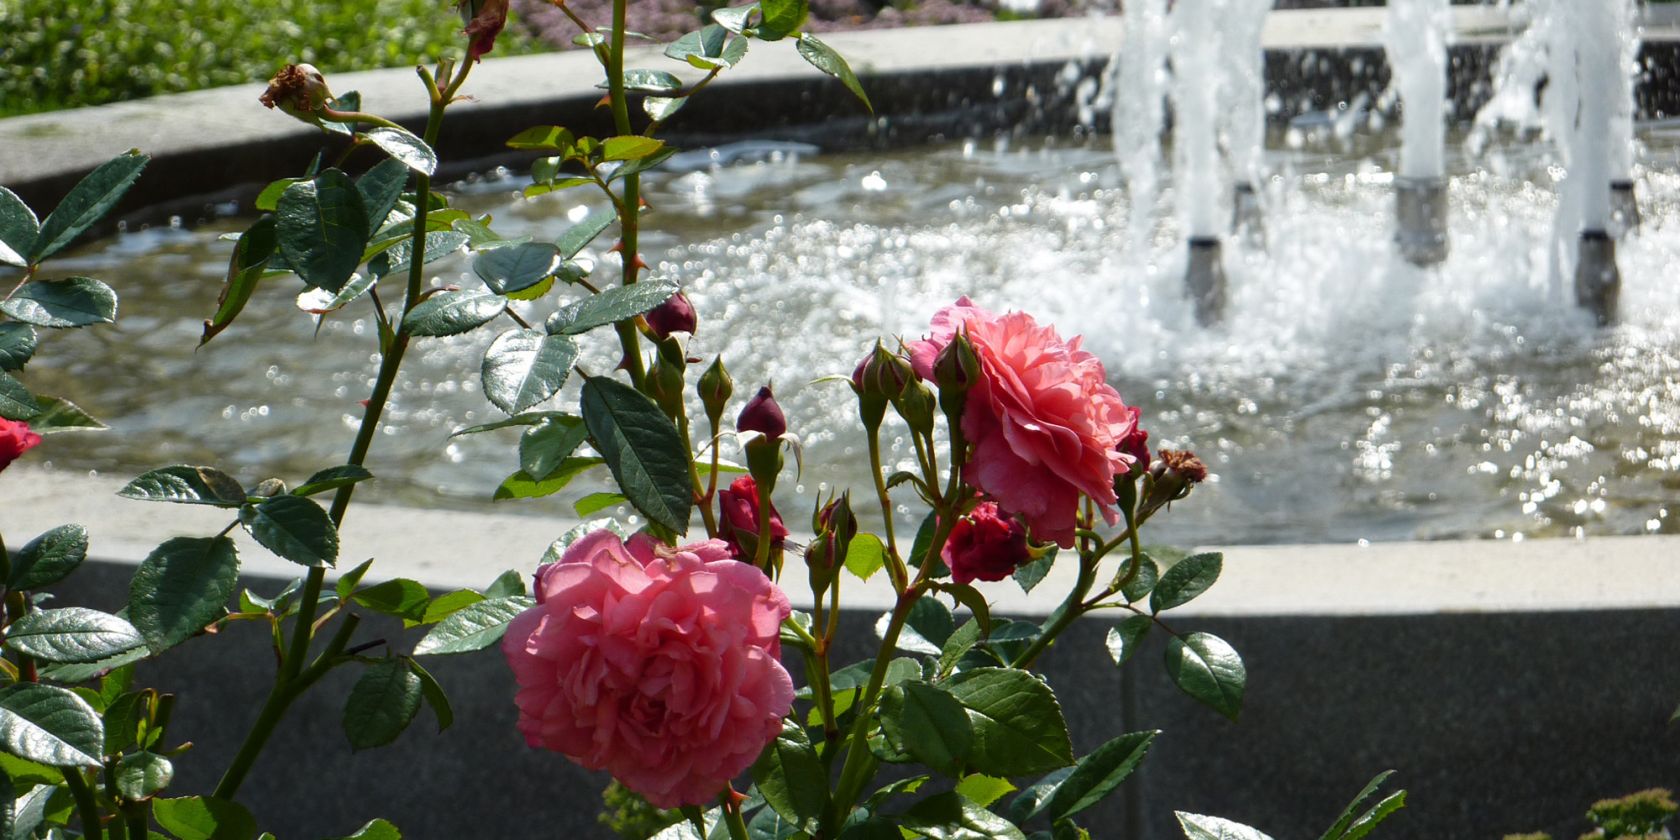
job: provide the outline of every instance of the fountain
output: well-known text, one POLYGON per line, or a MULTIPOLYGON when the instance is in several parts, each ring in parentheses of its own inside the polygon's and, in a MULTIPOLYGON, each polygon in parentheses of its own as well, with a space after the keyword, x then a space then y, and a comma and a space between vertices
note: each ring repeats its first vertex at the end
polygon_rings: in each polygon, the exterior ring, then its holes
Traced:
POLYGON ((1251 245, 1264 246, 1265 230, 1259 186, 1264 180, 1264 148, 1266 117, 1265 56, 1260 43, 1266 18, 1273 0, 1227 0, 1224 18, 1224 50, 1227 56, 1223 83, 1228 105, 1221 112, 1224 118, 1227 152, 1234 175, 1231 229, 1251 245))
POLYGON ((1633 113, 1636 82, 1640 75, 1638 64, 1639 37, 1637 27, 1632 24, 1635 12, 1634 0, 1611 0, 1620 36, 1618 41, 1621 48, 1619 57, 1620 71, 1612 105, 1612 117, 1609 125, 1611 209, 1610 234, 1618 238, 1639 228, 1641 220, 1633 178, 1633 113))
POLYGON ((1224 47, 1219 22, 1227 10, 1227 0, 1175 4, 1171 20, 1176 33, 1173 41, 1174 171, 1178 180, 1178 205, 1188 247, 1185 287, 1193 304, 1196 320, 1205 327, 1223 318, 1227 296, 1218 207, 1223 206, 1224 186, 1217 144, 1217 123, 1223 85, 1224 47))
MULTIPOLYGON (((1578 103, 1573 124, 1574 171, 1569 180, 1578 182, 1580 232, 1575 277, 1576 302, 1589 311, 1601 326, 1617 318, 1621 282, 1612 236, 1611 166, 1614 132, 1608 131, 1614 113, 1624 109, 1615 103, 1627 90, 1622 33, 1632 22, 1626 19, 1627 5, 1619 0, 1611 0, 1605 9, 1591 9, 1578 4, 1560 4, 1554 11, 1564 11, 1567 23, 1554 31, 1571 33, 1578 103)), ((1572 57, 1565 43, 1559 51, 1566 62, 1572 57)))
POLYGON ((1410 262, 1423 267, 1444 261, 1449 251, 1447 185, 1443 162, 1447 67, 1447 33, 1451 24, 1448 0, 1394 0, 1388 4, 1383 33, 1391 73, 1404 109, 1400 166, 1395 181, 1396 248, 1410 262))
POLYGON ((1166 51, 1169 39, 1167 29, 1167 0, 1134 0, 1123 5, 1124 43, 1111 59, 1109 75, 1112 147, 1124 178, 1132 207, 1128 223, 1131 250, 1143 251, 1154 222, 1161 163, 1160 145, 1165 116, 1164 102, 1167 90, 1166 51))

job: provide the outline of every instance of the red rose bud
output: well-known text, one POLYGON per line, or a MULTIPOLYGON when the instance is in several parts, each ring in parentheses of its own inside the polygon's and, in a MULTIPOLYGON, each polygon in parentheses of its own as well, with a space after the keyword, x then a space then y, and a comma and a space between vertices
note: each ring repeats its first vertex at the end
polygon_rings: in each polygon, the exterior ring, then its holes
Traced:
POLYGON ((810 584, 818 598, 831 584, 840 565, 844 563, 851 542, 858 530, 855 518, 851 510, 847 493, 819 509, 813 517, 812 529, 815 536, 805 553, 810 584))
POLYGON ((32 432, 28 424, 20 421, 11 421, 0 417, 0 470, 3 470, 24 453, 39 444, 42 439, 40 435, 32 432))
MULTIPOLYGON (((732 555, 737 559, 751 563, 755 557, 759 530, 760 495, 757 484, 751 476, 740 476, 726 489, 719 492, 720 536, 727 544, 732 555)), ((772 504, 770 508, 771 554, 781 551, 789 532, 772 504)))
POLYGON ((1015 518, 1004 516, 995 502, 984 502, 956 523, 942 552, 942 557, 956 583, 967 584, 974 580, 998 581, 1010 576, 1017 567, 1032 559, 1025 526, 1015 518))
POLYGON ((1131 405, 1128 409, 1133 425, 1131 431, 1119 441, 1118 450, 1133 460, 1129 473, 1138 474, 1148 469, 1150 465, 1150 457, 1148 445, 1148 432, 1141 427, 1140 421, 1141 409, 1131 405))
POLYGON ((504 27, 508 14, 508 0, 461 0, 459 8, 466 23, 464 33, 469 37, 468 56, 469 61, 477 61, 493 49, 496 38, 504 27))
POLYGON ((758 432, 770 441, 779 440, 788 430, 785 416, 775 400, 770 386, 765 386, 750 400, 739 415, 737 421, 737 431, 742 432, 758 432))
POLYGON ((965 334, 958 332, 937 356, 934 365, 934 378, 942 391, 949 390, 965 392, 976 382, 980 380, 983 374, 978 356, 965 334))
POLYGON ((858 393, 883 397, 889 400, 898 397, 904 390, 906 385, 916 379, 915 374, 908 361, 877 343, 874 349, 860 361, 853 375, 853 384, 858 393))
POLYGON ((258 100, 267 108, 276 108, 297 119, 312 124, 319 125, 322 110, 333 97, 320 71, 308 64, 287 64, 271 79, 267 88, 258 100))
POLYGON ((679 291, 666 301, 644 315, 650 331, 661 342, 675 332, 694 334, 697 327, 697 315, 691 303, 684 293, 679 291))

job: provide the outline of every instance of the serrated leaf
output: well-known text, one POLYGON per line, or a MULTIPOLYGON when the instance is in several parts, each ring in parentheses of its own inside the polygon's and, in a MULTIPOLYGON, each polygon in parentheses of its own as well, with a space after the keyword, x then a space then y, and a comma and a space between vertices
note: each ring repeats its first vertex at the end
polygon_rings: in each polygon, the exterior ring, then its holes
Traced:
POLYGON ((400 199, 409 177, 408 169, 401 161, 388 159, 377 163, 355 181, 357 189, 361 196, 366 214, 368 231, 378 231, 383 226, 400 199))
POLYGON ((242 524, 258 543, 283 558, 305 566, 332 566, 336 564, 339 543, 337 530, 326 510, 312 500, 297 495, 280 495, 241 508, 239 517, 242 524))
POLYGON ((978 619, 972 618, 951 634, 942 648, 938 664, 938 672, 942 677, 951 674, 957 664, 978 642, 982 635, 982 625, 978 619))
POLYGON ((20 683, 0 687, 0 748, 15 756, 53 767, 98 766, 104 739, 103 724, 99 716, 87 702, 70 690, 54 686, 30 683, 20 683))
POLYGON ((857 76, 843 57, 831 47, 809 33, 804 33, 799 36, 797 48, 800 55, 810 64, 825 73, 839 79, 873 114, 873 108, 857 76))
MULTIPOLYGON (((932 595, 924 595, 913 604, 899 635, 896 647, 903 651, 937 657, 957 625, 949 608, 932 595)), ((877 619, 875 629, 877 637, 883 637, 891 618, 891 611, 877 619)))
POLYGON ((134 149, 98 166, 80 181, 41 224, 40 231, 29 249, 28 262, 33 265, 62 249, 106 214, 121 198, 139 177, 150 158, 134 149))
POLYGON ((255 819, 245 807, 235 802, 211 797, 194 796, 153 800, 152 816, 159 825, 180 840, 253 840, 258 835, 255 819))
POLYGON ((482 251, 473 258, 473 270, 493 292, 505 295, 526 289, 557 272, 560 268, 563 258, 556 245, 538 242, 527 243, 482 251))
POLYGON ((1341 840, 1354 820, 1359 807, 1377 791, 1395 771, 1387 770, 1378 774, 1365 785, 1361 790, 1345 807, 1331 827, 1321 836, 1321 840, 1341 840))
POLYGON ((445 291, 432 296, 414 307, 404 319, 404 326, 412 335, 436 337, 465 333, 486 323, 501 313, 507 304, 504 297, 488 291, 474 290, 470 291, 445 291))
POLYGON ((147 799, 167 788, 173 778, 173 765, 166 757, 150 752, 143 751, 126 755, 117 763, 115 774, 117 790, 124 798, 134 801, 147 799))
MULTIPOLYGON (((1122 588, 1122 593, 1129 602, 1138 602, 1149 596, 1159 581, 1159 567, 1155 560, 1146 553, 1139 556, 1141 560, 1138 572, 1122 588)), ((1132 561, 1129 557, 1122 565, 1119 573, 1122 577, 1127 574, 1132 561)))
POLYGON ((26 284, 0 304, 0 311, 19 321, 37 326, 53 328, 74 328, 116 321, 118 305, 117 295, 107 284, 91 278, 75 276, 62 280, 38 280, 26 284))
POLYGON ((355 484, 373 478, 372 473, 362 466, 351 464, 346 464, 321 470, 312 475, 302 484, 290 491, 296 496, 309 496, 355 484))
POLYGON ((4 372, 0 372, 0 418, 17 421, 27 421, 40 413, 42 407, 39 402, 21 382, 4 372))
POLYGON ((246 496, 244 490, 234 478, 214 468, 201 466, 175 465, 149 471, 134 479, 118 492, 119 496, 137 500, 209 505, 231 508, 245 504, 246 496))
POLYGON ((350 599, 376 612, 413 621, 420 621, 425 614, 430 600, 430 593, 424 585, 412 579, 397 578, 354 591, 350 599))
POLYGON ((1147 731, 1125 734, 1104 744, 1078 762, 1074 770, 1055 789, 1053 793, 1032 811, 1032 815, 1047 811, 1055 822, 1066 819, 1096 804, 1115 790, 1135 769, 1143 759, 1159 731, 1147 731))
POLYGON ((790 721, 783 720, 782 732, 765 749, 751 770, 759 792, 774 811, 795 825, 806 825, 819 818, 828 806, 829 775, 803 729, 790 721))
POLYGON ((570 260, 617 220, 616 212, 609 206, 591 211, 583 220, 574 225, 558 238, 555 243, 563 258, 570 260))
POLYGON ((954 675, 943 686, 968 709, 974 737, 968 768, 997 777, 1044 772, 1073 763, 1072 747, 1059 705, 1049 687, 1034 675, 1020 669, 976 668, 954 675))
POLYGON ((1025 840, 1025 836, 1017 826, 952 791, 931 796, 917 803, 898 819, 899 824, 931 840, 1025 840))
POLYGON ((520 469, 528 475, 539 476, 548 476, 567 458, 572 456, 589 434, 581 418, 561 415, 540 422, 527 428, 521 436, 519 444, 520 469))
POLYGON ((974 735, 971 722, 962 703, 945 690, 921 681, 909 681, 888 690, 881 695, 879 712, 883 734, 893 743, 901 746, 917 761, 946 775, 956 775, 969 757, 974 735))
POLYGON ((574 458, 563 459, 550 474, 540 479, 533 478, 522 470, 515 473, 503 481, 493 493, 493 501, 529 498, 539 498, 554 494, 564 488, 578 475, 605 462, 599 458, 574 458))
POLYGON ((763 17, 757 29, 756 36, 765 41, 775 41, 797 33, 809 14, 809 0, 760 0, 759 6, 763 17))
POLYGON ((884 567, 886 556, 886 549, 880 538, 872 534, 858 534, 850 543, 844 563, 847 570, 862 580, 867 580, 875 573, 884 567))
POLYGON ((111 657, 144 645, 144 641, 131 623, 121 617, 78 606, 31 611, 7 626, 5 642, 8 647, 46 662, 63 663, 88 663, 111 657))
POLYGON ((1251 827, 1222 818, 1174 811, 1187 840, 1273 840, 1269 836, 1251 827))
POLYGON ((988 808, 1003 796, 1016 790, 1015 785, 1004 779, 978 774, 973 774, 965 777, 954 787, 955 792, 983 808, 988 808))
POLYGON ((518 572, 510 569, 499 575, 484 591, 485 598, 491 599, 527 594, 524 576, 518 572))
POLYGON ((367 294, 376 286, 379 279, 378 275, 357 273, 352 274, 342 287, 336 291, 313 287, 307 288, 296 297, 295 304, 299 310, 314 315, 322 315, 339 310, 367 294))
POLYGON ((1203 593, 1217 581, 1222 569, 1222 555, 1216 552, 1191 555, 1178 562, 1161 575, 1150 597, 1151 610, 1157 613, 1183 605, 1203 593))
POLYGON ((278 247, 277 222, 271 214, 266 214, 240 235, 231 256, 215 312, 204 324, 199 344, 203 345, 231 325, 249 301, 278 247))
POLYGON ((1340 840, 1361 840, 1371 832, 1380 823, 1404 806, 1407 793, 1403 790, 1390 795, 1379 802, 1358 819, 1354 821, 1340 840))
MULTIPOLYGON (((669 72, 649 69, 628 69, 623 72, 624 89, 626 93, 663 95, 682 88, 683 84, 679 78, 669 72)), ((606 89, 610 86, 604 81, 596 86, 601 89, 606 89)))
POLYGON ((66 684, 83 682, 147 658, 151 655, 150 650, 144 647, 134 649, 97 662, 73 664, 54 664, 42 668, 39 675, 43 678, 66 684))
POLYGON ((1153 620, 1148 616, 1137 615, 1122 621, 1118 626, 1109 628, 1105 640, 1105 648, 1117 666, 1125 663, 1136 651, 1153 624, 1153 620))
POLYGON ((277 203, 276 213, 279 250, 289 266, 308 284, 336 293, 344 287, 359 264, 370 233, 366 210, 360 194, 349 177, 339 170, 329 168, 311 180, 296 183, 287 188, 277 203))
POLYGON ((47 435, 70 431, 99 431, 108 430, 108 426, 85 412, 78 406, 66 400, 55 397, 37 397, 38 412, 27 420, 32 431, 42 435, 47 435))
POLYGON ((462 589, 446 593, 430 600, 425 606, 424 612, 418 623, 423 625, 436 623, 469 605, 486 600, 484 594, 468 589, 462 589))
POLYGON ((548 319, 545 326, 549 333, 573 335, 643 314, 662 304, 679 291, 677 284, 664 279, 649 279, 631 286, 612 287, 560 309, 548 319))
POLYGON ((6 583, 8 589, 21 590, 38 589, 57 582, 72 572, 86 559, 88 548, 88 536, 84 527, 72 524, 55 528, 37 537, 11 553, 10 572, 6 583))
POLYGON ((741 33, 748 23, 751 15, 759 10, 759 3, 755 2, 744 6, 713 9, 711 13, 712 20, 730 32, 737 34, 741 33))
POLYGON ((34 329, 28 324, 12 322, 0 323, 0 371, 19 371, 32 358, 38 343, 38 338, 34 329))
POLYGON ((1051 547, 1045 554, 1037 559, 1017 567, 1012 574, 1012 578, 1021 588, 1026 593, 1030 593, 1048 574, 1052 568, 1058 552, 1055 547, 1051 547))
MULTIPOLYGON (((412 265, 413 238, 406 238, 387 248, 368 262, 370 276, 377 278, 408 273, 412 265)), ((467 234, 452 230, 434 230, 427 233, 425 237, 423 265, 451 256, 469 242, 467 234)))
POLYGON ((563 153, 570 149, 575 141, 574 135, 567 129, 557 126, 533 126, 520 132, 505 142, 510 149, 545 151, 563 153))
POLYGON ((35 214, 15 193, 4 187, 0 187, 0 263, 23 268, 28 262, 27 258, 37 237, 40 226, 35 214))
POLYGON ((1168 675, 1178 687, 1193 698, 1235 721, 1240 712, 1246 683, 1246 670, 1237 652, 1227 643, 1213 634, 1197 632, 1171 639, 1167 644, 1166 663, 1168 675))
POLYGON ((644 111, 649 118, 655 122, 666 122, 689 102, 689 97, 657 97, 649 96, 644 98, 642 103, 644 111))
POLYGON ((573 417, 562 412, 548 411, 531 411, 489 423, 462 428, 451 433, 452 437, 523 426, 527 427, 536 425, 552 418, 573 417))
POLYGON ((402 659, 386 658, 373 663, 366 669, 353 687, 347 699, 342 720, 344 731, 354 751, 385 745, 395 740, 415 717, 422 700, 421 678, 402 659))
POLYGON ((578 345, 570 336, 546 334, 538 330, 521 328, 504 332, 495 339, 485 353, 481 369, 482 384, 487 398, 508 414, 518 414, 554 396, 564 384, 579 353, 578 345))
POLYGON ((450 615, 434 627, 414 648, 414 655, 437 655, 465 653, 480 650, 498 642, 505 633, 508 624, 523 611, 536 605, 536 600, 526 596, 511 596, 506 598, 490 599, 473 604, 450 615))
POLYGON ((435 173, 438 161, 436 154, 421 138, 406 130, 398 127, 382 126, 365 131, 362 135, 390 155, 393 159, 418 172, 429 176, 435 173))
POLYGON ((686 533, 692 505, 687 446, 668 417, 649 398, 626 385, 605 377, 587 377, 582 392, 582 414, 595 449, 602 455, 625 497, 650 520, 678 534, 686 533))
POLYGON ((664 149, 665 145, 662 140, 638 135, 607 137, 602 143, 604 161, 626 161, 646 158, 664 149))
POLYGON ((198 538, 179 537, 168 540, 152 552, 139 566, 130 589, 130 620, 141 633, 153 653, 161 652, 189 638, 222 615, 236 588, 239 564, 236 548, 228 537, 198 538))
POLYGON ((610 492, 597 492, 583 497, 573 504, 574 512, 580 517, 586 517, 607 509, 629 502, 622 494, 610 492))

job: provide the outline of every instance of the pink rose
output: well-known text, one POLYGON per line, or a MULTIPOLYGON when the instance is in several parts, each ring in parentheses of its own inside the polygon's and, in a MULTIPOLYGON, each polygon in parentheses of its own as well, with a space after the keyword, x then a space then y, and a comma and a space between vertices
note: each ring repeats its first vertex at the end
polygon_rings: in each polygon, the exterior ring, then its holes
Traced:
POLYGON ((1041 326, 1024 312, 995 315, 977 307, 965 297, 935 314, 928 339, 910 343, 912 362, 919 377, 931 378, 936 357, 959 330, 965 332, 981 363, 981 378, 970 389, 961 424, 965 435, 975 448, 964 468, 964 480, 996 500, 1003 509, 1024 517, 1036 538, 1073 546, 1079 495, 1083 493, 1098 504, 1110 525, 1119 519, 1112 482, 1116 473, 1128 471, 1134 458, 1117 447, 1136 427, 1136 416, 1107 382, 1102 362, 1082 348, 1079 337, 1065 342, 1053 327, 1041 326))
POLYGON ((512 621, 501 646, 518 681, 519 728, 530 744, 560 752, 589 769, 603 769, 662 809, 711 802, 732 778, 748 768, 780 731, 795 690, 779 659, 779 624, 791 613, 786 595, 757 568, 731 559, 724 544, 716 539, 672 549, 641 533, 625 544, 613 531, 599 530, 577 541, 557 561, 538 570, 536 592, 538 604, 512 621))
POLYGON ((984 502, 968 515, 957 521, 942 552, 942 556, 956 583, 967 584, 974 580, 998 581, 1010 576, 1018 566, 1030 559, 1026 530, 1018 520, 1002 515, 996 503, 984 502))
POLYGON ((32 432, 28 424, 20 421, 11 421, 0 417, 0 470, 3 470, 24 453, 40 443, 42 439, 40 435, 32 432))
MULTIPOLYGON (((719 492, 720 524, 721 537, 734 557, 749 562, 754 559, 754 552, 746 549, 747 544, 756 546, 759 529, 759 493, 755 480, 750 476, 742 475, 726 489, 719 492)), ((770 534, 772 552, 781 550, 789 532, 772 503, 770 511, 770 534)))

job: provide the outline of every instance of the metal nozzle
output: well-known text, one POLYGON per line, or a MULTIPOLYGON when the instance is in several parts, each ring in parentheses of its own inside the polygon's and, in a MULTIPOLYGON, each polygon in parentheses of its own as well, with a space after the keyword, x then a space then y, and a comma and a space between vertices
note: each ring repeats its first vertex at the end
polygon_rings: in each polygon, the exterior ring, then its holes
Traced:
POLYGON ((1397 177, 1394 181, 1397 226, 1395 236, 1396 247, 1403 258, 1419 267, 1437 264, 1445 260, 1449 251, 1447 185, 1445 178, 1419 178, 1397 177))
POLYGON ((1189 240, 1188 266, 1185 280, 1187 292, 1193 303, 1197 322, 1205 327, 1222 321, 1226 298, 1226 277, 1223 264, 1221 243, 1217 238, 1197 237, 1189 240))
POLYGON ((1611 215, 1608 233, 1615 239, 1638 229, 1642 223, 1642 218, 1634 188, 1634 183, 1630 180, 1615 180, 1610 183, 1611 199, 1611 215))
POLYGON ((1265 224, 1257 190, 1252 183, 1244 181, 1236 184, 1233 191, 1232 230, 1238 233, 1246 244, 1258 248, 1265 247, 1265 224))
POLYGON ((1579 243, 1575 280, 1575 286, 1578 304, 1592 313, 1599 326, 1606 326, 1617 321, 1619 296, 1621 282, 1615 254, 1615 240, 1604 230, 1588 230, 1582 232, 1579 243))

